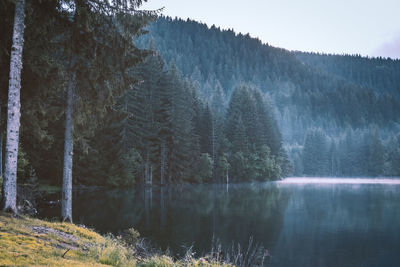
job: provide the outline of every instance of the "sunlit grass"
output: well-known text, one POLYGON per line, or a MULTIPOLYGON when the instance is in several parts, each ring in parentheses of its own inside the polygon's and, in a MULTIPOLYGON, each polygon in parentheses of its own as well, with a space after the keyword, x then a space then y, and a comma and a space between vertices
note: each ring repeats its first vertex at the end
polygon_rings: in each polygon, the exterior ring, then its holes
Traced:
POLYGON ((211 259, 188 257, 178 261, 174 261, 171 257, 165 255, 153 254, 138 256, 135 252, 135 248, 132 244, 128 244, 120 238, 111 236, 103 236, 92 230, 69 223, 55 222, 50 222, 23 216, 16 218, 9 214, 0 212, 0 266, 105 266, 211 266, 229 266, 211 259))

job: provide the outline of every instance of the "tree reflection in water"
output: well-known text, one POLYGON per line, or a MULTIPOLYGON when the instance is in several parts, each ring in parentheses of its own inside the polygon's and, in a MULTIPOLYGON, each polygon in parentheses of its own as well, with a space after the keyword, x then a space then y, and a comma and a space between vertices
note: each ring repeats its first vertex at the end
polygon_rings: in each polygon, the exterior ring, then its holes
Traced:
MULTIPOLYGON (((182 255, 190 245, 198 255, 210 250, 213 238, 218 239, 222 246, 228 247, 233 243, 247 244, 251 235, 256 242, 267 248, 272 256, 270 266, 400 266, 400 233, 397 228, 400 224, 400 186, 380 184, 309 184, 279 183, 230 184, 228 189, 225 185, 187 185, 105 191, 77 192, 74 203, 74 218, 80 218, 79 223, 84 223, 103 233, 116 233, 133 226, 144 236, 163 249, 169 248, 176 255, 182 255)), ((50 217, 57 216, 59 207, 50 208, 47 202, 38 208, 41 217, 50 217)))

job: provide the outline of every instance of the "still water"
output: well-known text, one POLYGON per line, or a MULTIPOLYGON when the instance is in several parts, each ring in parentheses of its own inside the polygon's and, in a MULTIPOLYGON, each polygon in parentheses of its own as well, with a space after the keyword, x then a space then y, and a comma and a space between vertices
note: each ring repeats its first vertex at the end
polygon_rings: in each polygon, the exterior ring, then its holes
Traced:
MULTIPOLYGON (((400 266, 400 180, 384 179, 363 179, 289 178, 279 182, 229 185, 190 185, 107 191, 82 191, 74 193, 73 214, 75 222, 90 226, 102 233, 110 232, 117 233, 124 229, 134 227, 157 247, 168 248, 176 255, 182 254, 190 245, 200 255, 209 250, 214 236, 225 247, 233 242, 247 244, 250 236, 269 250, 270 255, 269 266, 400 266)), ((40 217, 54 218, 60 213, 58 204, 50 205, 47 201, 59 198, 59 195, 51 195, 43 199, 39 208, 40 217)))

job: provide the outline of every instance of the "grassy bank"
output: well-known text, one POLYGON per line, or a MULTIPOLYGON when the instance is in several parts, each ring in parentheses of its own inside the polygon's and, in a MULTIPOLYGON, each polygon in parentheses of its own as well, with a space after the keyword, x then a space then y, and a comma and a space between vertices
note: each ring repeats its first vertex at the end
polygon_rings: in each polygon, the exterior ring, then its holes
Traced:
POLYGON ((130 242, 126 242, 124 239, 100 235, 92 230, 69 223, 51 222, 41 220, 23 216, 17 218, 5 213, 0 213, 0 266, 12 266, 16 265, 21 266, 41 265, 54 266, 166 266, 228 266, 205 258, 196 259, 189 257, 179 261, 174 261, 171 257, 164 255, 139 255, 135 250, 135 246, 130 242))

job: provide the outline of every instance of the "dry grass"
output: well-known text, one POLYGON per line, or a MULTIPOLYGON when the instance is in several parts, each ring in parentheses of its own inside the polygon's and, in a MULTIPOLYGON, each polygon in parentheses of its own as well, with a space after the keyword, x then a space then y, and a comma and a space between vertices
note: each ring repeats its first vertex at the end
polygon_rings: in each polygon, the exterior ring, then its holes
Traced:
POLYGON ((103 236, 92 230, 69 223, 54 222, 50 222, 23 216, 16 218, 9 214, 0 212, 0 266, 117 266, 163 266, 167 267, 171 266, 229 266, 206 258, 195 259, 189 256, 179 261, 175 261, 170 257, 163 255, 151 255, 138 257, 134 250, 134 246, 128 245, 119 238, 108 236, 103 236))
POLYGON ((102 266, 101 262, 91 250, 99 244, 106 244, 105 238, 98 234, 90 230, 68 223, 48 222, 23 216, 19 218, 15 218, 8 214, 0 213, 0 266, 11 266, 15 265, 22 266, 33 265, 56 266, 102 266), (69 250, 64 256, 62 255, 69 250))

